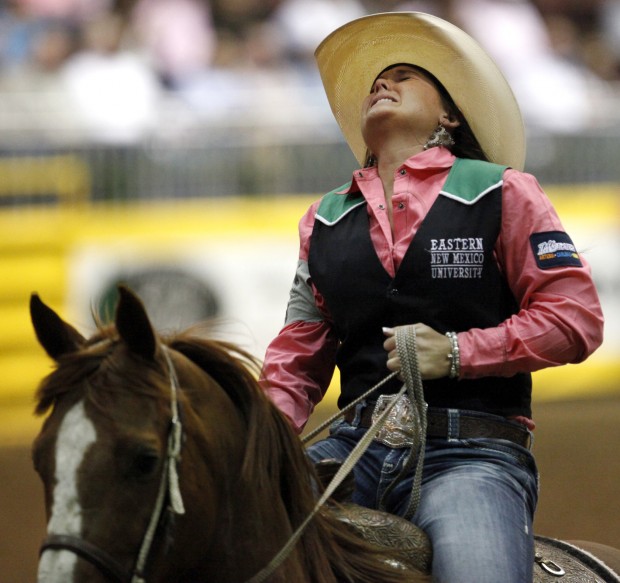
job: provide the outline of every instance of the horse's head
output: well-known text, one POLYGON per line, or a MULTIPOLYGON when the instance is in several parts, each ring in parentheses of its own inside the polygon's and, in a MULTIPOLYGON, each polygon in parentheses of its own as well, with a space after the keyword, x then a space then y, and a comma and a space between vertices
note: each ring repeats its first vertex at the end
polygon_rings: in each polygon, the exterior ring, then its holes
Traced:
POLYGON ((39 342, 58 365, 39 387, 37 413, 50 412, 33 446, 35 466, 44 484, 48 527, 39 567, 39 581, 47 583, 82 581, 128 581, 140 554, 147 555, 143 562, 154 575, 149 581, 169 580, 166 570, 191 565, 193 555, 205 556, 205 546, 215 531, 223 489, 233 487, 222 468, 240 466, 243 457, 245 422, 237 404, 204 370, 177 351, 165 346, 153 329, 141 301, 128 290, 121 287, 114 325, 101 328, 90 340, 85 338, 34 295, 31 299, 31 316, 39 342), (166 554, 185 528, 197 534, 183 541, 183 549, 173 557, 166 554), (183 515, 183 498, 201 498, 200 506, 183 515), (176 486, 176 472, 183 472, 180 491, 176 486), (162 505, 161 516, 155 514, 158 504, 162 505), (150 536, 153 548, 143 540, 150 536), (181 448, 181 433, 186 444, 181 448))

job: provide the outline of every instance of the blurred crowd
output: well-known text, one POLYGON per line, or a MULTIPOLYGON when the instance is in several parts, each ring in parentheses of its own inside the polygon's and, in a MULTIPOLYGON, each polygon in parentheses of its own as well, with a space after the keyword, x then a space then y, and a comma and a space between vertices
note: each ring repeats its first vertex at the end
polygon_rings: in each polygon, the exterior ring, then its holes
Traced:
POLYGON ((191 126, 196 120, 233 124, 259 119, 287 125, 289 120, 309 127, 328 112, 313 60, 313 50, 328 33, 351 19, 370 13, 401 10, 421 10, 449 19, 475 37, 496 60, 509 79, 529 125, 551 131, 568 133, 600 125, 620 122, 615 108, 620 80, 620 0, 440 0, 418 1, 388 0, 0 0, 0 129, 36 126, 44 113, 48 129, 86 131, 89 139, 113 142, 134 142, 161 125, 165 104, 175 103, 175 112, 184 111, 191 126))

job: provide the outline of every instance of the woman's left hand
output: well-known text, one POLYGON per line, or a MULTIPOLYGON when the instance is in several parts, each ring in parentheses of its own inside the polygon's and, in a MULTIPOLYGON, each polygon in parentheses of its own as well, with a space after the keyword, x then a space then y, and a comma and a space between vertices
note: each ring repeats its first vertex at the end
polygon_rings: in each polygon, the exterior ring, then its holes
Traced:
MULTIPOLYGON (((423 380, 431 380, 448 376, 451 363, 448 355, 451 353, 451 343, 449 338, 426 325, 421 323, 414 324, 416 334, 417 356, 421 376, 423 380)), ((387 353, 387 368, 393 372, 401 371, 401 362, 396 347, 396 328, 383 328, 384 333, 387 337, 383 345, 387 353)))

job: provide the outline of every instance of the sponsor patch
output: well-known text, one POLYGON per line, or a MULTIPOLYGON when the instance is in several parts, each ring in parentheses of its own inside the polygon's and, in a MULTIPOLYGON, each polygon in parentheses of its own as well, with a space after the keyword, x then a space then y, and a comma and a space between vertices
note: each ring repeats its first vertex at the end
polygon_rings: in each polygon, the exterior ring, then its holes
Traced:
POLYGON ((570 266, 583 267, 578 252, 568 234, 558 231, 551 231, 549 232, 535 233, 531 235, 530 240, 531 246, 539 268, 545 269, 562 266, 570 266))

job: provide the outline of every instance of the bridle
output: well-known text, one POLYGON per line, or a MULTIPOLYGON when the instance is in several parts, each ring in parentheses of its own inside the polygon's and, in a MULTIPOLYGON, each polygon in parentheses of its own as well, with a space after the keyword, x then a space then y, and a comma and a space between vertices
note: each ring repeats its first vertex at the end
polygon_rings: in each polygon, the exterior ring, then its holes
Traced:
MULTIPOLYGON (((169 510, 177 515, 185 512, 178 481, 177 464, 180 456, 182 429, 179 413, 178 393, 179 389, 178 379, 167 346, 161 345, 168 367, 171 392, 171 424, 169 429, 167 453, 162 472, 157 499, 133 570, 129 572, 106 552, 76 536, 50 534, 41 545, 40 554, 48 549, 68 550, 88 561, 116 583, 146 583, 144 572, 157 526, 161 519, 166 499, 169 499, 169 510)), ((416 335, 414 326, 397 327, 397 347, 402 365, 401 373, 405 383, 397 396, 408 393, 418 409, 418 418, 421 422, 421 434, 423 438, 415 447, 422 456, 416 467, 414 481, 407 511, 407 516, 412 516, 419 501, 426 430, 426 404, 423 398, 423 389, 417 356, 416 335)), ((270 562, 245 583, 263 583, 274 573, 289 555, 308 525, 365 451, 374 437, 386 421, 390 412, 396 401, 394 400, 381 414, 374 425, 368 430, 326 488, 310 513, 270 562)), ((392 373, 328 421, 332 421, 398 374, 392 373)), ((393 487, 408 468, 409 462, 390 486, 393 487)), ((307 441, 325 427, 324 423, 303 441, 307 441)), ((415 456, 409 456, 412 463, 415 456)))
POLYGON ((178 378, 167 347, 162 345, 163 353, 166 360, 170 385, 171 421, 168 433, 166 458, 163 465, 157 497, 133 570, 129 571, 107 552, 78 536, 52 533, 45 538, 40 548, 39 555, 48 550, 66 550, 72 552, 93 565, 106 576, 117 583, 146 583, 144 574, 149 554, 153 544, 157 527, 160 522, 167 500, 168 510, 176 514, 184 514, 185 511, 179 485, 177 466, 179 460, 182 440, 182 425, 180 420, 178 395, 179 389, 178 378))

